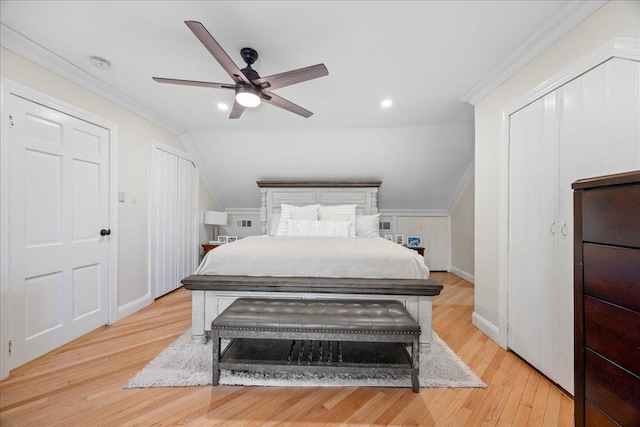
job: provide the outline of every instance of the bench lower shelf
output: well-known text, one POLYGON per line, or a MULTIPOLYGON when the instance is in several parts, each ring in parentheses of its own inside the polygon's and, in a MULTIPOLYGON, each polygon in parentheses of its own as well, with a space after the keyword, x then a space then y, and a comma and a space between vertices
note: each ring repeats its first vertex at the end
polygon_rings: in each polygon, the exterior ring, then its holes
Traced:
POLYGON ((358 373, 397 374, 413 376, 414 372, 410 355, 404 345, 400 343, 329 341, 322 341, 271 339, 255 339, 237 338, 232 340, 221 355, 219 369, 246 371, 284 371, 302 373, 358 373))

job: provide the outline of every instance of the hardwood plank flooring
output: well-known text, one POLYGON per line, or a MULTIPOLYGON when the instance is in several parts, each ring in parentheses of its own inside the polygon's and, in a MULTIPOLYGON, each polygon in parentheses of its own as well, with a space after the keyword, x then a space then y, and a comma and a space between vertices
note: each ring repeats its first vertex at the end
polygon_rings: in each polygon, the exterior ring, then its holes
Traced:
POLYGON ((573 399, 511 352, 506 352, 471 324, 473 308, 473 285, 448 272, 431 274, 445 286, 440 296, 434 297, 434 330, 489 386, 485 389, 422 389, 418 395, 407 389, 360 387, 338 388, 334 387, 282 388, 258 387, 212 387, 121 389, 125 383, 190 326, 190 292, 180 289, 160 299, 141 311, 108 327, 103 327, 12 371, 9 377, 0 383, 0 426, 11 426, 235 425, 250 426, 300 425, 327 426, 343 425, 448 426, 573 426, 573 399))

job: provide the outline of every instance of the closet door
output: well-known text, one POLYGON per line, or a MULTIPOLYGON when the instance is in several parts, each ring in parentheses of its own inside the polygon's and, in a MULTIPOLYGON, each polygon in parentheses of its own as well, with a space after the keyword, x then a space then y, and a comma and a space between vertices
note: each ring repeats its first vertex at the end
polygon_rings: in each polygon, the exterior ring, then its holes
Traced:
POLYGON ((197 253, 198 246, 196 241, 197 231, 197 208, 198 186, 198 175, 192 162, 182 158, 177 158, 177 229, 176 256, 176 282, 171 290, 175 289, 180 286, 180 280, 194 272, 196 267, 197 253))
POLYGON ((178 157, 172 154, 159 149, 154 149, 154 179, 153 183, 154 225, 153 235, 154 243, 153 259, 154 293, 155 299, 174 289, 177 272, 177 245, 178 239, 177 216, 177 195, 178 157))
POLYGON ((181 286, 181 279, 193 273, 196 267, 197 256, 198 192, 198 175, 192 162, 173 153, 157 148, 153 148, 153 176, 152 189, 153 207, 152 266, 154 289, 154 297, 157 298, 176 289, 181 286))
POLYGON ((568 391, 573 394, 573 203, 571 183, 581 178, 640 169, 640 66, 638 62, 621 59, 611 59, 510 116, 509 228, 508 327, 508 347, 568 391))
POLYGON ((640 63, 621 59, 612 59, 565 85, 557 91, 561 100, 562 125, 560 129, 558 191, 558 219, 559 223, 557 281, 553 300, 554 308, 554 374, 552 378, 568 391, 573 391, 573 241, 573 198, 571 184, 581 178, 624 172, 640 169, 640 94, 639 89, 640 63))
POLYGON ((517 112, 511 116, 510 175, 509 209, 510 213, 509 232, 508 346, 546 375, 552 377, 552 356, 553 352, 552 327, 552 296, 555 279, 555 248, 559 225, 557 221, 557 175, 558 115, 556 94, 552 93, 517 112))

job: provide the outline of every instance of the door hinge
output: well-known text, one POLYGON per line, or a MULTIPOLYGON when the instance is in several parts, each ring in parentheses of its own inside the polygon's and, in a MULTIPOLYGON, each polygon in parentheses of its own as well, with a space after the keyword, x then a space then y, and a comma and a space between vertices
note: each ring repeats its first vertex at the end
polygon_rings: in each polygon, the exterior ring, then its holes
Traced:
POLYGON ((9 115, 9 127, 12 128, 13 128, 14 124, 12 115, 9 115))
POLYGON ((12 352, 13 342, 12 340, 9 340, 8 347, 8 352, 10 356, 12 352))

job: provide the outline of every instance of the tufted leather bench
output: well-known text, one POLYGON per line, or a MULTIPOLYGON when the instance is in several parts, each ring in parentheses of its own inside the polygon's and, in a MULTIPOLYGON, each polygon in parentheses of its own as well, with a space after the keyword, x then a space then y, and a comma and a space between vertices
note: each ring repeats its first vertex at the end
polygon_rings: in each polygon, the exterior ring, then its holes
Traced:
MULTIPOLYGON (((218 385, 220 369, 254 370, 261 371, 280 370, 302 372, 347 372, 375 370, 382 373, 405 373, 411 375, 413 392, 419 392, 419 343, 420 327, 399 301, 383 300, 302 300, 280 299, 242 298, 236 300, 212 322, 213 358, 213 385, 218 385), (286 360, 276 360, 268 356, 264 341, 261 348, 264 360, 252 358, 243 359, 238 350, 232 350, 234 341, 221 353, 220 338, 228 338, 248 340, 293 340, 286 360), (351 353, 367 360, 343 360, 343 354, 347 356, 351 353), (345 350, 347 343, 355 347, 351 352, 345 350), (411 344, 411 356, 407 352, 405 344, 411 344)), ((244 349, 250 345, 243 342, 244 349)))

